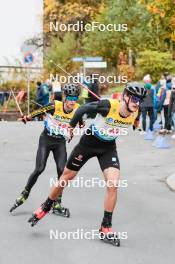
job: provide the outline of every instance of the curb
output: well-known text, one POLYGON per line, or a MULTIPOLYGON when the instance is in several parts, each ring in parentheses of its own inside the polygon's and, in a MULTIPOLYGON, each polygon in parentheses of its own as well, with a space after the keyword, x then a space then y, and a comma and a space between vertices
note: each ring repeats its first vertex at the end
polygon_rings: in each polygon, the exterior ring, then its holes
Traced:
POLYGON ((175 191, 175 173, 171 174, 171 175, 167 177, 166 182, 166 183, 170 189, 170 190, 175 191))

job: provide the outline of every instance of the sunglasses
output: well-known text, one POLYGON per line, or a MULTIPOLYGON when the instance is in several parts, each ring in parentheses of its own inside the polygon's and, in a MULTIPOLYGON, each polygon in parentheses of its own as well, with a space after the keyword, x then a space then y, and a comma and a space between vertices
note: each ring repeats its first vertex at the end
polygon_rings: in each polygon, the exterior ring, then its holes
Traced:
POLYGON ((140 98, 136 96, 133 95, 130 97, 132 102, 136 104, 139 103, 141 103, 143 100, 140 98))
POLYGON ((78 100, 78 96, 66 96, 66 100, 71 101, 77 101, 78 100))

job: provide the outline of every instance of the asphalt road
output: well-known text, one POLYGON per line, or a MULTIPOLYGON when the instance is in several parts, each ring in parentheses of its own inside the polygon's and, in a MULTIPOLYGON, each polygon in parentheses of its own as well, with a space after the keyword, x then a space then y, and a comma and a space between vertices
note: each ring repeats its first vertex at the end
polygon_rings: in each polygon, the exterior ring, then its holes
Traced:
MULTIPOLYGON (((42 122, 32 122, 25 125, 14 122, 0 122, 0 186, 1 190, 0 209, 0 217, 1 221, 0 230, 1 237, 0 250, 0 264, 27 264, 31 263, 54 264, 58 263, 65 264, 95 264, 99 263, 138 264, 156 264, 174 264, 175 252, 175 193, 171 192, 164 182, 164 178, 174 172, 175 149, 175 143, 170 139, 171 149, 159 150, 152 147, 152 143, 144 140, 142 136, 131 131, 129 136, 120 138, 118 145, 118 150, 121 166, 121 179, 127 182, 127 187, 121 187, 119 193, 118 206, 114 213, 113 226, 123 237, 120 248, 105 244, 96 237, 90 240, 86 239, 73 239, 71 234, 78 231, 83 234, 88 231, 98 230, 103 213, 103 207, 104 189, 97 186, 93 188, 80 188, 72 187, 66 189, 63 204, 71 209, 71 218, 67 219, 53 215, 48 215, 32 229, 27 221, 33 211, 46 199, 49 189, 49 179, 56 176, 56 168, 51 154, 49 158, 45 172, 41 175, 30 196, 26 203, 20 207, 11 215, 9 210, 15 199, 20 193, 25 185, 27 178, 34 168, 36 151, 38 140, 42 127, 42 122), (60 239, 60 231, 62 236, 60 239)), ((88 180, 94 177, 102 178, 97 159, 92 159, 84 166, 79 174, 80 179, 88 180)), ((78 136, 68 146, 68 154, 78 140, 78 136)))

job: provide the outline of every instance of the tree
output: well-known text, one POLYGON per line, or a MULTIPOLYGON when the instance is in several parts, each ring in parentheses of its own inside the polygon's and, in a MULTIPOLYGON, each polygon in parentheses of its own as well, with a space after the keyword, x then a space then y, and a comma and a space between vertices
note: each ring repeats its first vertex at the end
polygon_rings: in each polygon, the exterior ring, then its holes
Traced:
POLYGON ((142 1, 146 6, 152 17, 152 27, 154 31, 156 37, 158 41, 157 42, 157 47, 162 50, 166 48, 167 44, 169 49, 170 47, 173 51, 173 49, 175 45, 175 1, 173 0, 156 0, 150 1, 142 1))
POLYGON ((146 46, 149 47, 155 46, 155 41, 152 35, 150 26, 149 24, 151 16, 144 5, 135 0, 125 0, 121 1, 117 0, 109 0, 108 3, 99 15, 96 16, 96 21, 106 24, 127 24, 129 30, 125 32, 106 31, 102 32, 98 31, 85 33, 85 36, 83 42, 86 51, 95 55, 100 55, 110 62, 112 66, 116 66, 116 58, 118 57, 118 53, 122 50, 126 51, 130 48, 136 52, 139 50, 143 50, 146 46))
POLYGON ((149 50, 144 50, 146 51, 140 52, 139 57, 137 61, 137 75, 138 79, 142 79, 144 75, 148 74, 148 72, 151 76, 153 81, 155 82, 159 80, 162 73, 166 71, 173 73, 175 66, 175 62, 171 60, 171 56, 170 52, 161 52, 149 50))
POLYGON ((60 66, 69 71, 72 67, 73 66, 72 59, 73 54, 76 54, 77 43, 76 42, 74 35, 70 33, 66 33, 63 39, 63 41, 61 41, 58 39, 53 39, 51 46, 48 51, 46 57, 45 55, 44 63, 45 69, 50 73, 55 74, 59 72, 59 70, 54 64, 49 61, 52 60, 53 60, 54 63, 58 63, 60 66))
MULTIPOLYGON (((91 21, 91 20, 98 11, 99 6, 100 6, 103 1, 101 0, 83 0, 75 1, 71 0, 67 1, 61 0, 45 0, 44 7, 44 42, 46 47, 50 46, 52 38, 58 38, 61 40, 63 39, 65 32, 58 32, 50 31, 50 22, 56 23, 57 21, 59 24, 63 23, 67 25, 67 24, 76 23, 77 21, 81 21, 85 24, 91 21)), ((84 32, 77 32, 75 35, 77 39, 80 39, 83 33, 84 32)))

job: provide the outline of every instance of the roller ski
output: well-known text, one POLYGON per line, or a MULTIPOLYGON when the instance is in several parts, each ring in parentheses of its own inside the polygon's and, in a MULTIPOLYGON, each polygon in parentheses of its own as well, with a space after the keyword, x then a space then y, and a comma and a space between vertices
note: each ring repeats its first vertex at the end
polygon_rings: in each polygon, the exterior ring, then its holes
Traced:
POLYGON ((55 201, 52 207, 52 213, 56 215, 69 218, 70 216, 70 212, 68 208, 66 208, 62 207, 60 202, 56 201, 56 203, 55 201))
POLYGON ((114 246, 120 247, 120 240, 117 235, 117 234, 113 232, 111 227, 104 227, 102 226, 99 231, 100 239, 101 240, 105 242, 106 243, 110 244, 114 246))
POLYGON ((45 211, 43 207, 43 205, 39 208, 33 213, 31 218, 29 218, 28 222, 32 224, 31 225, 32 227, 36 225, 38 221, 42 219, 49 211, 45 211))
POLYGON ((36 211, 33 212, 35 213, 33 213, 31 218, 29 218, 28 222, 32 224, 31 225, 32 227, 36 225, 38 221, 42 219, 46 214, 48 214, 51 209, 52 205, 53 205, 54 201, 48 198, 36 211))
POLYGON ((21 193, 21 194, 19 198, 17 198, 14 204, 10 210, 10 213, 16 209, 18 207, 24 203, 27 199, 29 195, 29 191, 25 190, 21 193))

